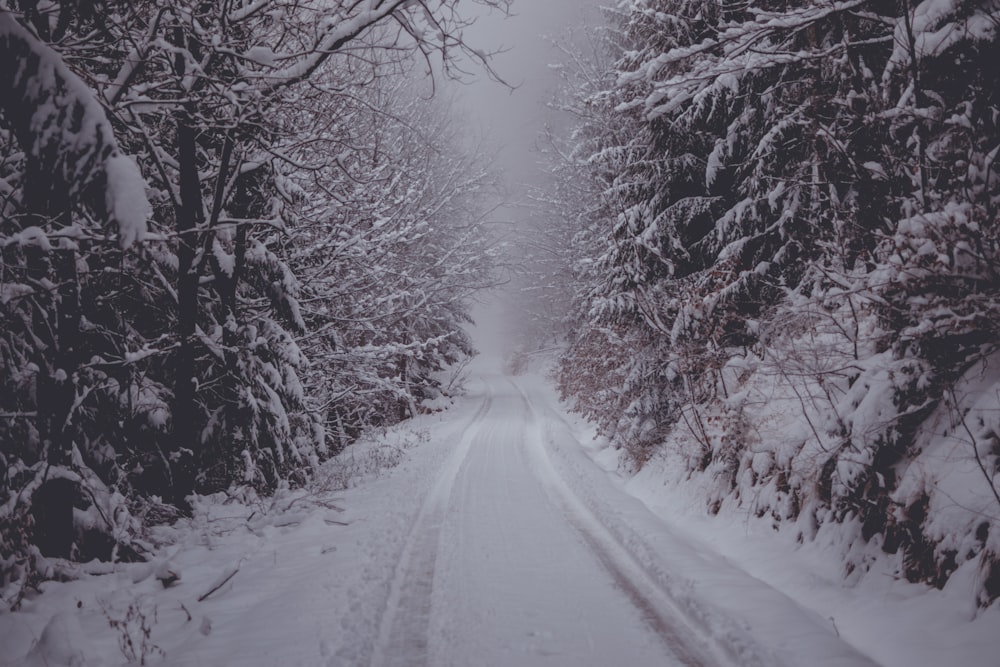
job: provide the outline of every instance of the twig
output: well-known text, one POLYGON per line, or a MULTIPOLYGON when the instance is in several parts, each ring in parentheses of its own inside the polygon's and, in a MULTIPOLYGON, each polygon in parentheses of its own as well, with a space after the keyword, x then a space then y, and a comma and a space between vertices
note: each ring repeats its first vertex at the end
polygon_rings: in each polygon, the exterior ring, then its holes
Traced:
POLYGON ((970 440, 976 463, 983 475, 992 493, 998 504, 1000 504, 1000 494, 979 453, 976 439, 968 425, 957 398, 954 387, 950 387, 949 392, 961 425, 968 436, 970 440))
POLYGON ((202 602, 223 587, 228 582, 239 572, 239 566, 236 566, 232 571, 225 576, 215 585, 209 590, 197 598, 197 602, 202 602))

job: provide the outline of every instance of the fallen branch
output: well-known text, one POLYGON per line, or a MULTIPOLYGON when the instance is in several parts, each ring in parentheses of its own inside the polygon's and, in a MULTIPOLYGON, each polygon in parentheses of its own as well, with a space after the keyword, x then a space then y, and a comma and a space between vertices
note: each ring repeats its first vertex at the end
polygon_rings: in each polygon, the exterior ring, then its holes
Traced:
POLYGON ((225 572, 209 590, 197 598, 197 602, 202 602, 223 587, 228 582, 239 572, 240 566, 236 565, 225 572))

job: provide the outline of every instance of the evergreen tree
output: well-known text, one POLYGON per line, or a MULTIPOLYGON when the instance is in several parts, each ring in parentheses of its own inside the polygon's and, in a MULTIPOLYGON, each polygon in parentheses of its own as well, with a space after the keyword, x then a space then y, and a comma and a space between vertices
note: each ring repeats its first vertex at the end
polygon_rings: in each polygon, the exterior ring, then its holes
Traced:
MULTIPOLYGON (((710 507, 753 494, 756 511, 796 520, 807 506, 810 521, 858 521, 864 542, 877 538, 888 552, 902 549, 906 576, 940 585, 963 560, 979 560, 986 572, 997 573, 996 545, 985 538, 959 558, 927 510, 944 506, 931 482, 907 480, 908 464, 922 454, 922 434, 944 408, 966 413, 950 388, 993 354, 994 316, 995 74, 989 64, 996 55, 997 31, 991 3, 892 5, 878 2, 727 4, 654 0, 630 0, 610 14, 613 65, 603 88, 583 95, 584 104, 602 112, 581 116, 590 156, 582 170, 603 186, 604 226, 586 255, 595 267, 579 306, 579 331, 563 364, 562 386, 640 464, 665 441, 693 443, 684 452, 691 470, 706 470, 721 482, 710 507), (768 412, 748 404, 750 394, 776 391, 799 410, 806 431, 779 443, 758 440, 754 415, 768 412)), ((995 455, 979 452, 984 435, 968 431, 969 454, 982 473, 984 499, 998 502, 995 455)), ((976 531, 972 513, 958 530, 976 531)))

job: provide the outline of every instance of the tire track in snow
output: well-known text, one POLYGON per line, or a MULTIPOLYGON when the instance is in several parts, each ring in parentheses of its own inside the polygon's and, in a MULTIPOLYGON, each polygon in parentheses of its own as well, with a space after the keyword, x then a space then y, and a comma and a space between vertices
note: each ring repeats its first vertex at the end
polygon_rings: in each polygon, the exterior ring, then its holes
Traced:
POLYGON ((369 664, 373 667, 416 666, 429 664, 428 631, 431 615, 431 603, 439 539, 444 516, 455 481, 467 457, 473 440, 481 428, 486 416, 493 404, 494 392, 489 385, 482 404, 459 437, 459 443, 446 460, 431 490, 426 497, 407 535, 404 548, 396 567, 372 656, 369 664))
POLYGON ((534 427, 533 437, 524 443, 528 456, 536 462, 537 478, 550 493, 553 501, 562 511, 567 521, 575 530, 603 568, 649 626, 680 662, 691 667, 704 667, 719 664, 719 659, 711 655, 709 642, 688 623, 667 592, 663 591, 656 581, 585 505, 560 476, 544 447, 539 416, 527 395, 517 383, 508 378, 509 382, 521 397, 529 423, 534 427))
POLYGON ((571 524, 533 469, 537 466, 524 443, 531 439, 537 419, 523 404, 521 396, 501 378, 492 375, 481 378, 493 387, 496 400, 477 434, 452 490, 442 528, 434 593, 434 612, 430 628, 430 662, 443 667, 493 666, 570 667, 620 664, 642 666, 688 665, 643 620, 642 613, 621 590, 571 524))

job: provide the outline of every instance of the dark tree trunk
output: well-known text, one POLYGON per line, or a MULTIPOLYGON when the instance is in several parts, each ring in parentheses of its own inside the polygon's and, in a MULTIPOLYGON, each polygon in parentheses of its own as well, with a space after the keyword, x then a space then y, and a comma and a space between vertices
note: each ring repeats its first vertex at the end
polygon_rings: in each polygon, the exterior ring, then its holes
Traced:
MULTIPOLYGON (((196 399, 197 387, 195 335, 199 311, 198 294, 200 281, 196 263, 199 232, 204 228, 205 218, 199 169, 196 121, 196 111, 190 103, 176 113, 176 117, 180 202, 176 212, 178 275, 177 297, 178 303, 177 337, 178 349, 175 361, 175 376, 172 412, 173 428, 172 452, 175 458, 175 466, 167 471, 172 491, 170 501, 179 506, 186 507, 186 497, 194 491, 196 483, 199 424, 196 399)), ((200 50, 195 40, 187 40, 183 28, 177 27, 170 31, 169 38, 174 45, 189 50, 196 59, 200 50)), ((186 75, 186 63, 184 55, 178 52, 174 64, 175 74, 180 79, 186 75)))
MULTIPOLYGON (((43 455, 51 465, 69 465, 73 442, 68 424, 75 396, 72 378, 77 369, 77 348, 80 318, 79 287, 76 266, 76 251, 62 248, 49 249, 34 244, 26 248, 27 275, 35 292, 32 330, 36 339, 35 362, 38 367, 36 379, 36 425, 43 455)), ((25 206, 34 213, 25 222, 43 229, 64 228, 70 224, 70 207, 62 186, 54 182, 41 166, 29 163, 25 180, 25 206)))
POLYGON ((194 453, 197 445, 198 424, 196 400, 195 335, 197 322, 199 277, 195 269, 197 241, 196 235, 204 220, 197 160, 196 132, 188 115, 182 112, 177 124, 179 157, 181 205, 177 217, 178 247, 178 316, 177 329, 178 347, 175 369, 173 417, 173 452, 178 458, 172 473, 173 502, 183 504, 185 497, 194 491, 196 474, 194 453))
POLYGON ((58 478, 48 480, 37 489, 32 497, 31 511, 34 522, 34 542, 43 556, 70 559, 75 534, 73 517, 74 500, 77 493, 76 484, 66 479, 58 478))

